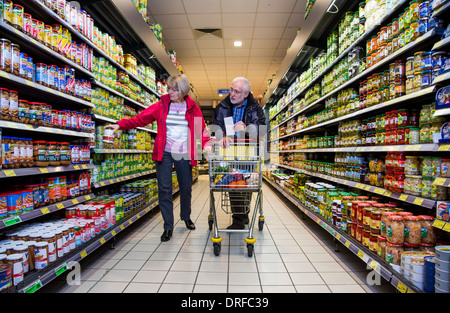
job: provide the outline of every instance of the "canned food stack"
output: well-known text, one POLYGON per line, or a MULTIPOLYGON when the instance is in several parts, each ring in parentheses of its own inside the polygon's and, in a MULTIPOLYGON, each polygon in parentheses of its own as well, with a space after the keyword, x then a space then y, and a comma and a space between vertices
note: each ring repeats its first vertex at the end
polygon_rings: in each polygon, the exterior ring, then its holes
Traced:
POLYGON ((434 257, 435 253, 429 252, 411 252, 407 251, 401 253, 401 268, 400 272, 419 289, 429 293, 429 292, 433 292, 428 289, 428 285, 427 281, 430 277, 428 272, 429 270, 426 263, 427 258, 434 257), (427 288, 424 287, 427 286, 427 288))
POLYGON ((435 293, 450 293, 450 246, 443 245, 441 246, 436 246, 435 269, 435 293))

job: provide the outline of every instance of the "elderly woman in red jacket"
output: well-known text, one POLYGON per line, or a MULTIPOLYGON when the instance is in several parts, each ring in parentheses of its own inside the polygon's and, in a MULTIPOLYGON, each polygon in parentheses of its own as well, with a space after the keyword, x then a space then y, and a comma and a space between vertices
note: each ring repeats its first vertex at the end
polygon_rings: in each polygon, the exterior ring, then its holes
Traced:
POLYGON ((174 164, 180 189, 180 203, 181 209, 180 216, 189 230, 194 230, 195 226, 190 217, 191 211, 192 168, 202 156, 201 151, 197 151, 196 139, 200 139, 204 152, 209 154, 213 151, 209 141, 209 134, 206 129, 203 116, 195 101, 188 95, 190 87, 189 80, 185 75, 179 74, 167 78, 168 94, 162 96, 160 100, 144 110, 138 116, 128 119, 123 119, 112 125, 104 126, 115 131, 119 129, 123 130, 146 126, 156 120, 158 128, 153 151, 153 159, 156 164, 159 198, 159 204, 164 221, 164 231, 161 237, 161 241, 169 241, 173 233, 174 220, 172 194, 172 168, 174 164))

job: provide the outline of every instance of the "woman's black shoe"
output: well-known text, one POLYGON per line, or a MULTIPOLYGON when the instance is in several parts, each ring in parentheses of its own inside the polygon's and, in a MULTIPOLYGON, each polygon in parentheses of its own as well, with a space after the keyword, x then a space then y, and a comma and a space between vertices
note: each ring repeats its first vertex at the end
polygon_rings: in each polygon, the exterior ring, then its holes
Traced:
POLYGON ((187 228, 191 230, 195 230, 195 225, 190 218, 189 220, 185 221, 187 220, 184 221, 186 225, 187 228))
POLYGON ((161 240, 162 242, 169 241, 172 236, 173 231, 171 230, 164 230, 163 235, 162 233, 161 240))

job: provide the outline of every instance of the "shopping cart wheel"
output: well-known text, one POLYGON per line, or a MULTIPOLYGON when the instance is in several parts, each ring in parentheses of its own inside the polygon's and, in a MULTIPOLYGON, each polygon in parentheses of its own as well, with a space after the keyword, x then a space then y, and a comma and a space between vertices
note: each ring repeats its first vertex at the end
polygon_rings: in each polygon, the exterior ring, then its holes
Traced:
POLYGON ((264 220, 259 220, 258 224, 259 230, 260 231, 262 231, 264 226, 264 220))
POLYGON ((214 250, 214 254, 215 256, 219 256, 220 255, 221 247, 220 243, 214 243, 213 246, 214 250))
POLYGON ((248 256, 251 257, 253 256, 253 252, 254 248, 253 244, 247 244, 248 256))
POLYGON ((209 229, 211 232, 213 225, 214 221, 211 219, 208 220, 209 229))

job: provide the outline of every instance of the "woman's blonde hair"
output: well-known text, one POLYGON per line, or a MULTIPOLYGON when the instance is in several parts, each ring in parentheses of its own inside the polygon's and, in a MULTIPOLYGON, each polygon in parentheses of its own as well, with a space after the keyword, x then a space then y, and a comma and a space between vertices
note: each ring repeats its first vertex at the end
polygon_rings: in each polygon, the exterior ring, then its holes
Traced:
POLYGON ((166 82, 169 88, 175 89, 179 91, 180 97, 184 98, 189 93, 190 89, 190 83, 188 77, 183 74, 178 74, 169 77, 166 82))

